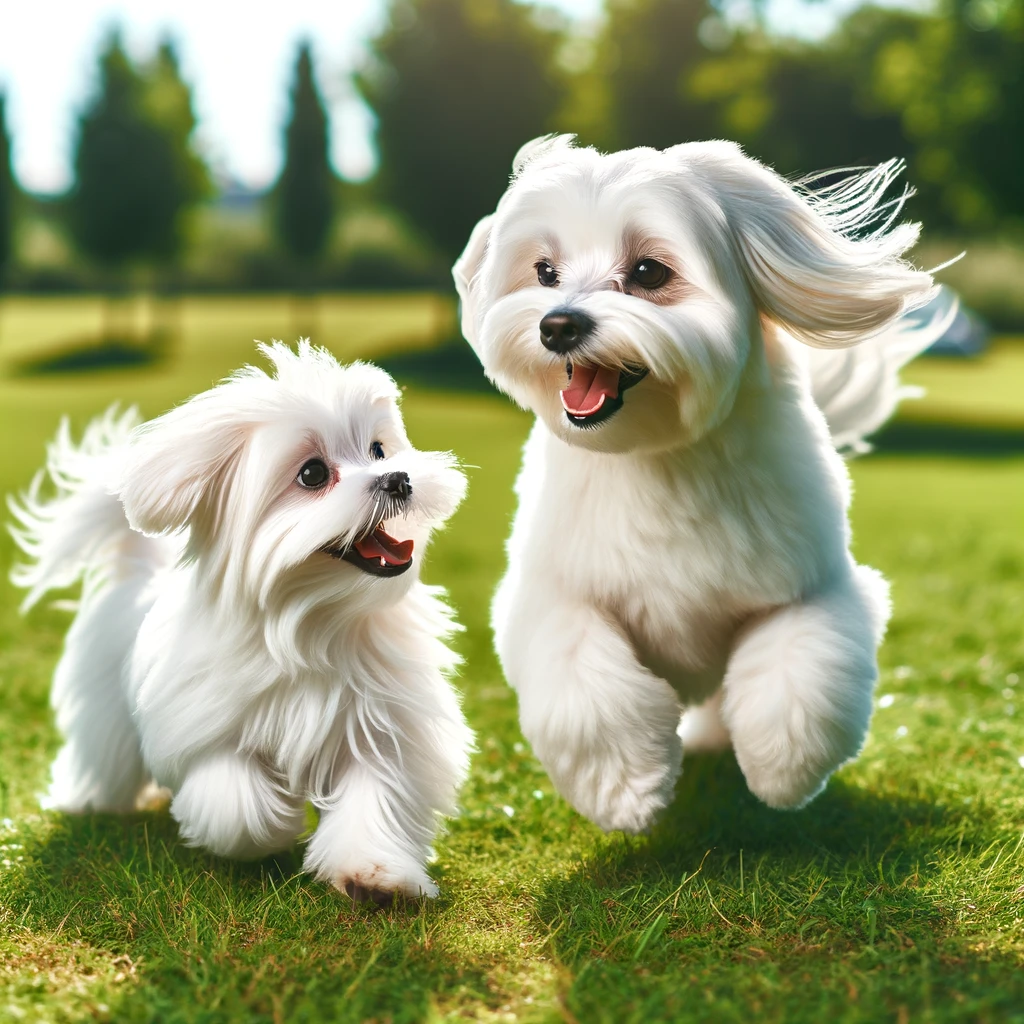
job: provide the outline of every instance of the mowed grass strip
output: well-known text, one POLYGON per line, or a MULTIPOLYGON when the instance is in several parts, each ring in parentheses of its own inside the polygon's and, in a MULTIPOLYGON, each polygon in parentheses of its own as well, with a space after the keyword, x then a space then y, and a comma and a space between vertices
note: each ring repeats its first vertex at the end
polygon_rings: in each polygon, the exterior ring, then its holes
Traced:
POLYGON ((925 394, 921 399, 904 403, 899 414, 900 419, 917 423, 934 423, 1024 431, 1024 338, 996 338, 984 356, 971 358, 927 357, 916 360, 903 374, 907 382, 924 388, 925 394))
MULTIPOLYGON (((854 525, 858 555, 891 577, 896 611, 886 644, 871 737, 861 759, 838 774, 821 798, 799 814, 772 812, 750 798, 732 756, 694 759, 686 765, 675 804, 649 837, 604 836, 559 800, 517 731, 515 705, 491 652, 486 616, 513 507, 511 486, 530 419, 497 398, 410 392, 404 402, 410 434, 419 446, 452 448, 470 468, 469 499, 433 546, 424 575, 448 586, 466 630, 458 640, 466 659, 459 685, 480 743, 460 816, 437 846, 438 902, 404 909, 367 911, 300 875, 301 852, 255 865, 230 864, 183 847, 166 812, 120 818, 42 815, 35 801, 57 742, 47 708, 47 689, 69 616, 47 608, 20 619, 17 592, 0 582, 0 932, 0 1019, 162 1021, 432 1021, 464 1019, 579 1022, 1024 1020, 1024 727, 1024 461, 874 456, 854 462, 854 525)), ((217 320, 215 347, 194 347, 150 371, 0 382, 0 490, 25 486, 62 411, 79 426, 109 401, 140 399, 147 415, 159 412, 250 357, 253 326, 217 320)), ((324 338, 346 358, 361 353, 357 330, 342 341, 324 338)), ((5 538, 0 553, 4 578, 14 552, 5 538)), ((374 323, 386 321, 392 300, 381 299, 374 323)))

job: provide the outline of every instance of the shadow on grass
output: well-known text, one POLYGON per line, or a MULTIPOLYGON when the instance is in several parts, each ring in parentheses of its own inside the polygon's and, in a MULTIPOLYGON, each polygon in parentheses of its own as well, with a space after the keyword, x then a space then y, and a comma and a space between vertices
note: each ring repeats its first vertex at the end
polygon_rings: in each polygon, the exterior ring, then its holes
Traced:
MULTIPOLYGON (((756 872, 761 883, 786 886, 801 878, 863 880, 864 888, 902 886, 901 900, 909 916, 933 918, 934 901, 917 898, 921 888, 933 875, 936 849, 946 842, 969 847, 980 846, 992 839, 977 822, 977 807, 970 819, 926 799, 880 795, 846 785, 841 779, 832 779, 825 793, 801 811, 774 811, 758 801, 749 791, 732 754, 688 759, 672 805, 649 835, 609 843, 567 877, 555 880, 546 889, 537 910, 550 924, 586 890, 598 899, 639 887, 650 893, 672 892, 690 875, 698 889, 711 882, 739 893, 756 872)), ((575 935, 562 951, 584 952, 575 935)))
POLYGON ((552 953, 570 978, 562 998, 578 1020, 624 1024, 662 1020, 736 1020, 763 1019, 797 1021, 912 1019, 933 1000, 951 1011, 919 1018, 928 1020, 1017 1019, 990 1015, 1020 1008, 1020 957, 999 952, 956 930, 963 894, 949 868, 949 858, 986 848, 993 838, 984 823, 922 797, 877 795, 835 780, 811 806, 796 812, 773 812, 750 795, 732 754, 689 759, 673 805, 648 837, 608 839, 566 876, 546 880, 536 901, 537 929, 552 934, 552 953), (620 993, 634 993, 625 1006, 620 993))
POLYGON ((924 423, 898 421, 888 425, 870 440, 876 451, 885 454, 926 455, 948 455, 987 458, 1014 457, 1024 454, 1024 430, 1001 429, 952 424, 924 423))
POLYGON ((805 808, 795 811, 771 810, 751 794, 732 753, 688 758, 677 787, 675 800, 648 836, 625 839, 588 863, 581 877, 596 885, 617 884, 627 881, 663 879, 689 870, 709 852, 719 854, 707 862, 701 874, 706 878, 727 867, 742 848, 748 857, 778 858, 795 864, 840 864, 852 860, 874 863, 878 856, 920 858, 934 852, 934 835, 948 833, 953 825, 965 829, 970 825, 977 834, 958 831, 962 842, 983 842, 987 836, 979 830, 976 816, 968 819, 929 800, 876 794, 849 786, 840 778, 831 780, 825 792, 805 808))
POLYGON ((428 389, 487 394, 498 394, 496 390, 484 374, 482 367, 471 347, 461 337, 430 349, 401 353, 376 360, 378 364, 393 376, 400 385, 428 389))
POLYGON ((11 366, 10 373, 13 377, 32 377, 122 369, 133 369, 157 365, 167 357, 171 341, 171 333, 160 329, 143 338, 112 336, 97 340, 92 338, 74 339, 40 357, 21 360, 11 366))
POLYGON ((467 989, 487 996, 487 971, 462 962, 428 939, 445 904, 411 904, 380 909, 356 906, 333 889, 301 873, 301 850, 252 864, 223 861, 180 844, 174 822, 166 813, 120 817, 103 815, 55 816, 42 827, 37 842, 25 839, 26 869, 18 880, 5 886, 4 903, 27 927, 43 933, 61 935, 135 963, 138 984, 121 986, 107 998, 114 1019, 170 1022, 199 1020, 292 1021, 360 1021, 375 1018, 414 1023, 427 1018, 433 993, 441 989, 467 989))

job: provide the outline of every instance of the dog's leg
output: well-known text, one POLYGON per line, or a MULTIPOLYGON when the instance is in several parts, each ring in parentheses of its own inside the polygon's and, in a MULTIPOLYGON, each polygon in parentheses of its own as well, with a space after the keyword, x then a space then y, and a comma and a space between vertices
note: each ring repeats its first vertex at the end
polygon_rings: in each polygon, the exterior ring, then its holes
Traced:
POLYGON ((515 610, 499 631, 499 649, 509 683, 519 692, 521 728, 561 794, 581 813, 607 831, 643 832, 671 800, 683 757, 678 730, 682 709, 674 689, 639 663, 630 642, 616 624, 592 607, 526 600, 519 596, 515 610))
POLYGON ((305 827, 304 802, 286 791, 259 761, 231 750, 212 754, 190 766, 172 801, 171 814, 179 823, 181 837, 186 844, 205 848, 220 856, 241 859, 253 859, 286 849, 292 844, 305 827))
POLYGON ((51 697, 58 727, 64 741, 51 767, 51 782, 42 806, 69 812, 129 812, 135 809, 137 796, 148 779, 123 679, 126 661, 147 606, 139 597, 147 580, 139 578, 84 594, 66 639, 64 652, 56 669, 51 697))
POLYGON ((404 897, 436 896, 437 890, 425 867, 438 826, 438 814, 454 814, 457 789, 465 776, 472 738, 447 683, 438 672, 425 696, 421 680, 410 682, 409 695, 419 688, 420 708, 385 707, 367 708, 359 717, 362 724, 346 730, 349 744, 354 744, 336 776, 332 792, 312 799, 322 815, 318 826, 306 849, 305 869, 357 900, 390 903, 394 894, 404 897))
POLYGON ((857 566, 851 575, 804 602, 779 608, 753 624, 741 635, 733 651, 724 683, 723 713, 739 763, 752 792, 771 807, 800 808, 822 790, 830 774, 860 751, 868 726, 877 671, 876 652, 888 615, 887 585, 875 571, 857 566))
POLYGON ((679 734, 685 753, 700 753, 727 750, 731 744, 729 733, 722 718, 721 704, 724 692, 720 689, 701 704, 688 708, 684 714, 679 727, 679 734))
POLYGON ((425 865, 437 824, 434 809, 419 804, 419 798, 411 779, 408 790, 369 764, 355 763, 350 766, 329 803, 317 801, 321 814, 319 826, 307 846, 304 868, 321 881, 328 882, 357 901, 391 902, 393 894, 410 898, 437 896, 437 887, 427 873, 425 865))

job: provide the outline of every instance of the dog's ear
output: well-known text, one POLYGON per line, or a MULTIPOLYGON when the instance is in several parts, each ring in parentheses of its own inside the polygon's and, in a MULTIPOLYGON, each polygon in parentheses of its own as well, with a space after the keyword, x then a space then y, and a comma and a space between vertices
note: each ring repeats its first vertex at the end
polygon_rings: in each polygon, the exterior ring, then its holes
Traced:
POLYGON ((226 400, 228 387, 222 385, 192 399, 162 416, 143 424, 134 431, 120 471, 117 488, 131 528, 150 535, 173 533, 189 525, 201 504, 216 505, 213 499, 236 462, 247 435, 247 426, 226 400))
POLYGON ((466 247, 452 268, 452 272, 460 302, 460 322, 462 333, 473 349, 478 352, 476 319, 479 306, 479 288, 478 273, 485 257, 494 217, 494 213, 481 219, 474 228, 466 247))
POLYGON ((758 308, 807 345, 826 348, 847 346, 879 332, 900 315, 927 302, 937 291, 930 274, 915 269, 902 258, 918 239, 919 224, 892 225, 907 194, 886 203, 885 192, 902 170, 902 163, 894 160, 815 192, 789 183, 729 142, 685 144, 673 150, 719 201, 758 308))

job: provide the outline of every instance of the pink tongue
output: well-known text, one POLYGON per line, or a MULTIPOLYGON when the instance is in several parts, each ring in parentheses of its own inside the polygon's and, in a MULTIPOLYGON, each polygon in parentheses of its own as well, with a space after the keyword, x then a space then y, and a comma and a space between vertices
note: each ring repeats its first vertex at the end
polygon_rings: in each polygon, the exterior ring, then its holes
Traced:
POLYGON ((619 390, 619 370, 573 364, 572 377, 568 387, 560 392, 563 408, 573 416, 589 416, 600 410, 606 400, 616 398, 619 390))
POLYGON ((378 560, 383 558, 388 565, 399 565, 407 563, 411 559, 414 543, 412 539, 400 542, 390 536, 382 529, 378 529, 366 538, 355 542, 354 546, 361 556, 370 560, 378 560))

